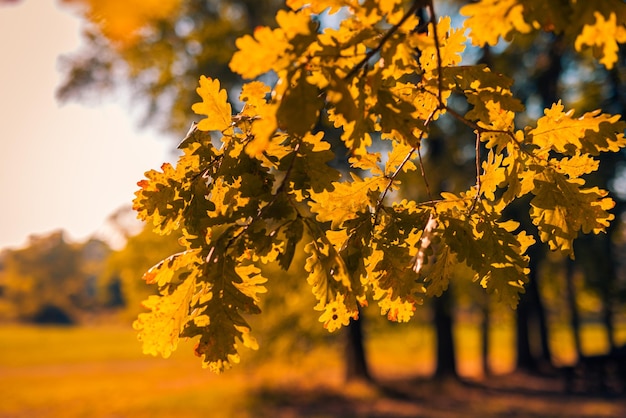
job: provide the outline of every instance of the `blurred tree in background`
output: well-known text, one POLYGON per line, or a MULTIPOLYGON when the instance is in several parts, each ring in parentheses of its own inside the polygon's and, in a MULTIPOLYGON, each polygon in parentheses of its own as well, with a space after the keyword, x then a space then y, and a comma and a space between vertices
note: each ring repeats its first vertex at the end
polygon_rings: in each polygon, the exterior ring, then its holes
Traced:
POLYGON ((150 227, 144 227, 140 232, 128 238, 125 245, 122 249, 112 252, 106 261, 105 267, 100 274, 100 285, 103 303, 109 306, 115 306, 123 308, 123 318, 129 319, 137 316, 141 310, 141 302, 154 292, 145 286, 140 279, 147 270, 158 262, 171 254, 181 251, 181 247, 174 236, 161 237, 154 233, 150 227))
POLYGON ((110 251, 108 245, 101 241, 92 239, 82 244, 67 243, 62 231, 58 231, 48 235, 32 237, 28 245, 20 249, 7 249, 0 254, 0 318, 45 323, 72 323, 78 321, 83 314, 98 311, 98 281, 110 251))
POLYGON ((152 1, 134 0, 130 2, 118 0, 61 0, 85 17, 84 44, 77 53, 61 58, 61 68, 66 78, 57 93, 60 100, 92 100, 114 91, 130 91, 140 106, 145 109, 145 121, 179 137, 190 125, 189 108, 196 99, 195 87, 200 74, 210 74, 219 78, 227 88, 237 88, 241 80, 229 70, 228 63, 235 49, 235 39, 259 26, 272 23, 276 10, 285 2, 278 0, 178 0, 152 1))

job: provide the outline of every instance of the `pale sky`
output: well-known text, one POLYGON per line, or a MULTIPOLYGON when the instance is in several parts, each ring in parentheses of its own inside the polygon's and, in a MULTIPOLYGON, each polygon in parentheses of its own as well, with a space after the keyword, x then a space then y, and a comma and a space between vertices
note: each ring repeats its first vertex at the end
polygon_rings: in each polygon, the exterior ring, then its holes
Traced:
POLYGON ((132 114, 129 107, 111 98, 90 106, 73 103, 61 105, 56 102, 54 93, 62 78, 58 70, 58 55, 75 51, 80 44, 80 20, 71 10, 59 7, 57 0, 24 0, 12 6, 0 6, 0 248, 23 246, 31 234, 44 234, 57 229, 67 230, 70 239, 83 240, 102 229, 108 216, 121 206, 129 204, 144 172, 174 158, 171 152, 176 143, 156 133, 138 128, 139 114, 132 114))

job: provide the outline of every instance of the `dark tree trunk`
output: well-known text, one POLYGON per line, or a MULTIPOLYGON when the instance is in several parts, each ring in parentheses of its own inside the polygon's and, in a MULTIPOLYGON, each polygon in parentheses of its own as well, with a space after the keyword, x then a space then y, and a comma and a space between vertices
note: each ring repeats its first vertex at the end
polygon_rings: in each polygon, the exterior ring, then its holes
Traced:
POLYGON ((482 308, 483 314, 481 324, 481 352, 483 368, 483 373, 486 377, 492 374, 489 360, 490 354, 489 337, 491 318, 490 311, 489 298, 486 297, 482 308))
POLYGON ((603 304, 602 309, 602 321, 607 331, 608 344, 611 352, 615 351, 617 347, 615 339, 614 308, 613 308, 615 288, 615 284, 617 280, 617 274, 615 254, 611 238, 614 231, 617 227, 618 222, 614 220, 607 230, 607 234, 597 238, 602 240, 601 251, 607 257, 601 271, 605 278, 601 283, 601 295, 603 304))
POLYGON ((570 314, 570 324, 573 334, 575 350, 577 358, 578 359, 582 358, 581 338, 580 329, 580 317, 576 299, 577 301, 577 294, 574 281, 575 277, 575 262, 569 258, 566 261, 566 297, 570 314))
POLYGON ((538 281, 538 271, 545 254, 545 247, 537 246, 529 251, 530 261, 529 265, 530 271, 529 282, 526 286, 526 294, 522 295, 517 311, 517 368, 533 372, 539 371, 543 367, 551 367, 551 351, 549 345, 547 318, 539 290, 538 281), (537 353, 533 354, 533 347, 536 348, 537 353))
POLYGON ((353 381, 358 380, 367 381, 371 381, 366 355, 363 332, 363 321, 360 317, 358 320, 353 320, 346 328, 345 359, 345 377, 347 381, 353 381))
POLYGON ((435 374, 435 378, 450 377, 458 378, 454 345, 451 297, 450 292, 446 291, 440 297, 434 298, 433 302, 434 310, 434 319, 437 342, 436 351, 437 356, 435 374))
POLYGON ((531 344, 529 325, 530 309, 527 297, 522 297, 517 308, 516 334, 517 338, 516 343, 516 349, 517 355, 516 368, 519 370, 533 371, 537 369, 536 361, 532 353, 531 344))
MULTIPOLYGON (((526 286, 526 294, 522 296, 518 309, 517 328, 517 368, 529 371, 538 371, 541 366, 551 366, 551 354, 548 339, 548 331, 546 314, 540 295, 538 284, 538 268, 545 255, 545 248, 537 238, 537 243, 529 249, 530 263, 530 271, 529 282, 526 286), (537 358, 533 353, 533 346, 537 346, 537 358)), ((537 59, 536 76, 534 81, 544 107, 549 107, 559 99, 558 91, 559 81, 563 68, 561 60, 563 51, 563 41, 561 36, 554 36, 547 49, 543 51, 537 59)), ((527 215, 523 215, 524 222, 527 227, 531 226, 530 219, 526 219, 527 215)), ((522 219, 521 214, 517 214, 522 219)))
MULTIPOLYGON (((552 363, 552 359, 551 350, 549 344, 549 334, 547 322, 547 317, 544 305, 539 291, 538 282, 538 275, 536 270, 530 274, 530 281, 527 290, 528 293, 532 295, 534 306, 535 319, 539 338, 539 344, 540 350, 538 359, 543 367, 551 367, 552 363)), ((541 260, 537 260, 538 264, 541 260)), ((533 256, 538 257, 538 254, 533 256)))
MULTIPOLYGON (((612 238, 620 223, 618 220, 624 213, 625 207, 625 203, 623 199, 616 199, 613 195, 616 205, 612 212, 615 214, 616 219, 613 220, 607 230, 607 234, 602 237, 603 241, 602 252, 608 256, 608 260, 606 263, 607 273, 607 282, 602 290, 603 310, 602 320, 607 330, 609 345, 612 353, 618 348, 615 339, 614 303, 619 300, 616 295, 619 265, 620 256, 616 254, 616 250, 613 243, 612 238)), ((608 109, 615 113, 626 114, 626 86, 620 74, 623 73, 624 65, 613 67, 609 73, 612 95, 608 102, 613 104, 615 110, 608 109)), ((616 174, 616 169, 619 164, 623 164, 624 160, 623 153, 611 157, 607 155, 601 161, 601 166, 604 172, 602 177, 605 179, 614 178, 616 174)), ((619 50, 619 62, 623 63, 626 56, 626 49, 622 47, 619 50)), ((623 299, 619 302, 624 302, 623 299)))

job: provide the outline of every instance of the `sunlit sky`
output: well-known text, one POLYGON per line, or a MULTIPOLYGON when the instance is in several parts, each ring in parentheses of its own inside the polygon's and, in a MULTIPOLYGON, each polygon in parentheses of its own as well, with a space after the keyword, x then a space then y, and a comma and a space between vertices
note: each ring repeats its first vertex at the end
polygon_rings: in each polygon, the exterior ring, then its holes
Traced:
POLYGON ((23 0, 13 5, 0 5, 0 248, 23 246, 31 234, 45 234, 57 229, 65 229, 72 240, 83 240, 95 233, 101 233, 109 215, 122 206, 130 203, 138 181, 148 169, 159 167, 164 160, 172 160, 173 141, 153 131, 138 129, 139 112, 134 112, 117 97, 109 96, 100 103, 88 105, 75 103, 59 104, 53 96, 62 79, 58 64, 59 55, 76 51, 80 44, 80 18, 69 9, 60 6, 58 0, 23 0))

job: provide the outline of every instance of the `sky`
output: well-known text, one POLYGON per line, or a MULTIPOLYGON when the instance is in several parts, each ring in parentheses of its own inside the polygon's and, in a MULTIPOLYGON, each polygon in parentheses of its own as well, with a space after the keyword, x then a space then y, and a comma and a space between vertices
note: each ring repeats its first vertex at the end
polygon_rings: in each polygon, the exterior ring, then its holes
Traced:
POLYGON ((166 138, 154 131, 139 128, 139 114, 113 95, 97 104, 86 105, 74 102, 59 104, 55 98, 55 91, 62 79, 58 64, 59 56, 77 50, 81 41, 80 34, 81 22, 77 14, 58 5, 58 0, 24 0, 13 5, 0 5, 0 249, 8 247, 14 248, 26 245, 30 235, 43 235, 59 229, 67 231, 69 240, 82 241, 94 235, 106 239, 107 219, 114 211, 132 202, 137 181, 142 180, 144 172, 174 159, 172 148, 177 144, 170 138, 166 138))

